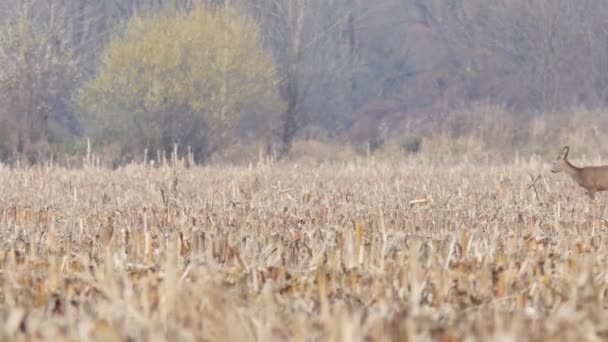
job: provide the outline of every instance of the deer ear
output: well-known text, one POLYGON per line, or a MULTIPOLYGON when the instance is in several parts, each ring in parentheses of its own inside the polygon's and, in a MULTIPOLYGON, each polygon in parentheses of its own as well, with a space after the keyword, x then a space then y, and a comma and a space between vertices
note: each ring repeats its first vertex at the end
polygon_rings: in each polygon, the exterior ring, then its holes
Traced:
POLYGON ((559 158, 564 159, 566 159, 568 155, 569 149, 569 147, 567 146, 565 146, 560 153, 560 154, 559 158))

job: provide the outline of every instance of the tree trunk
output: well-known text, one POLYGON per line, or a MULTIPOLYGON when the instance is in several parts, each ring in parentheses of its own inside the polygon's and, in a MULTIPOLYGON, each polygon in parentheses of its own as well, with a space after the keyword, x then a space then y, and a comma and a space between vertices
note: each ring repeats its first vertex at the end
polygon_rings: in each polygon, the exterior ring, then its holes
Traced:
POLYGON ((292 69, 287 76, 287 80, 281 95, 287 103, 287 107, 282 116, 282 123, 283 123, 281 140, 282 144, 281 150, 281 154, 287 153, 290 149, 298 129, 299 95, 299 89, 295 70, 292 69))

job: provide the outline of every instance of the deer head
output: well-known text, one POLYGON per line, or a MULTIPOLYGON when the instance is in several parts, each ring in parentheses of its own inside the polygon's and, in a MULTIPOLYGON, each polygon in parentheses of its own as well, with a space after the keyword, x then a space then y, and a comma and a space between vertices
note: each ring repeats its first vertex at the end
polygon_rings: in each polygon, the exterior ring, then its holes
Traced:
POLYGON ((565 146, 562 150, 557 158, 554 162, 552 166, 551 172, 556 173, 564 171, 564 170, 567 165, 567 159, 569 150, 569 146, 565 146))

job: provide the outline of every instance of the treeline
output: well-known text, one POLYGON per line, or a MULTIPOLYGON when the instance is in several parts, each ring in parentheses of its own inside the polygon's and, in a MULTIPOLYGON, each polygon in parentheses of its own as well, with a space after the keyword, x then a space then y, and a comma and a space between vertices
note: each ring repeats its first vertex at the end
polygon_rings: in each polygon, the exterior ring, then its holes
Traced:
MULTIPOLYGON (((378 148, 389 139, 398 139, 408 152, 417 152, 424 135, 454 114, 462 117, 463 109, 480 102, 498 106, 523 121, 576 107, 603 108, 608 100, 608 2, 601 0, 523 0, 501 1, 464 0, 454 1, 430 0, 156 0, 14 0, 0 3, 0 158, 7 161, 21 156, 33 161, 54 154, 83 152, 87 137, 107 155, 125 160, 143 157, 143 151, 149 151, 152 160, 157 150, 172 151, 175 144, 201 161, 237 142, 260 142, 282 154, 288 151, 294 142, 304 138, 378 148)), ((523 133, 514 131, 512 142, 523 133)))

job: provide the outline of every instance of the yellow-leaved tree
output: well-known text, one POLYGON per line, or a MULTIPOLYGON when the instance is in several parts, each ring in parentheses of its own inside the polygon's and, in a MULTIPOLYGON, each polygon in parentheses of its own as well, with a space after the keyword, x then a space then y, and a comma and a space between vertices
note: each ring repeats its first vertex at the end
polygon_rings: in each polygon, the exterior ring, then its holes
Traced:
POLYGON ((260 29, 254 21, 229 8, 209 9, 203 7, 184 13, 132 18, 123 34, 113 37, 102 54, 96 76, 85 83, 75 97, 76 104, 84 115, 83 120, 90 133, 102 144, 120 144, 123 152, 135 153, 147 147, 152 153, 155 149, 170 150, 176 142, 182 148, 191 146, 197 158, 203 159, 223 144, 233 141, 233 127, 245 115, 258 115, 270 125, 274 122, 273 114, 280 112, 282 104, 279 98, 275 65, 271 53, 263 47, 260 29))

